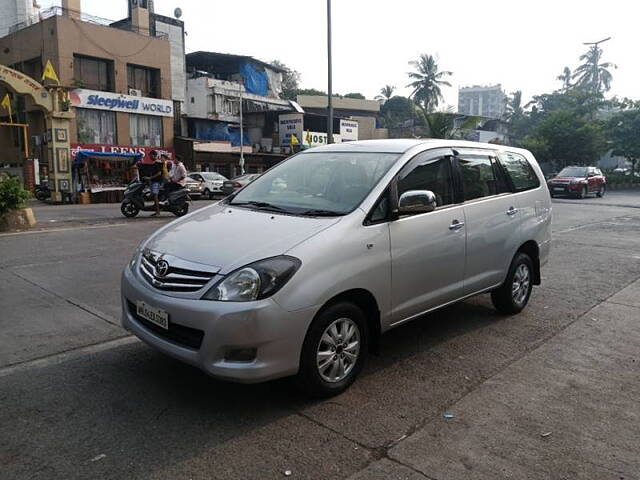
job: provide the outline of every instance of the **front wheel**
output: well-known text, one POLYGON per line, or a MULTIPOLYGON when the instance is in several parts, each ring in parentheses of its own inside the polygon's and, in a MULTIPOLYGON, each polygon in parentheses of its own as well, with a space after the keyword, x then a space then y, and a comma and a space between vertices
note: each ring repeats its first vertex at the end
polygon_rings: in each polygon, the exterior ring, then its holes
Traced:
POLYGON ((189 204, 185 202, 177 206, 172 209, 172 213, 176 216, 179 217, 183 216, 187 214, 189 209, 189 204))
POLYGON ((587 197, 588 191, 586 186, 582 186, 584 187, 581 187, 580 192, 578 196, 578 198, 583 199, 587 197))
POLYGON ((514 314, 518 313, 524 309, 528 302, 533 288, 533 263, 530 257, 526 254, 522 253, 517 253, 511 264, 506 278, 503 284, 497 289, 491 292, 491 297, 493 305, 500 313, 507 314, 514 314))
POLYGON ((602 198, 605 194, 606 189, 605 185, 601 185, 599 190, 596 195, 598 196, 596 197, 602 198))
POLYGON ((317 315, 308 330, 305 338, 301 355, 299 372, 296 378, 298 386, 306 393, 314 397, 324 398, 336 395, 347 389, 353 382, 364 366, 367 354, 369 333, 365 316, 360 308, 349 302, 340 302, 325 308, 317 315))
POLYGON ((134 203, 130 201, 126 201, 121 204, 121 212, 125 217, 130 218, 137 216, 140 210, 138 206, 134 203))

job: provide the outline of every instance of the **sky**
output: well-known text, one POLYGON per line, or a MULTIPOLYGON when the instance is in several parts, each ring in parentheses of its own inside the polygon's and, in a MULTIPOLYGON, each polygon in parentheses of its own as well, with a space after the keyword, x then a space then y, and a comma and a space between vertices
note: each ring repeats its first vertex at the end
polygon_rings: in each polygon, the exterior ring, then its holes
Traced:
MULTIPOLYGON (((457 90, 459 86, 501 84, 507 93, 522 89, 524 99, 559 88, 561 83, 555 79, 567 65, 572 69, 579 64, 579 56, 588 48, 582 44, 611 36, 611 40, 603 44, 604 60, 615 63, 611 94, 640 100, 640 41, 637 24, 640 13, 640 3, 636 0, 483 0, 430 1, 422 0, 333 0, 333 84, 335 93, 359 92, 372 99, 386 83, 397 87, 397 93, 407 95, 409 62, 424 53, 438 56, 440 69, 452 71, 451 88, 444 88, 445 103, 457 106, 457 90)), ((327 91, 326 0, 155 0, 156 12, 171 17, 176 7, 181 7, 187 33, 186 44, 187 52, 202 50, 250 55, 265 61, 277 59, 302 74, 301 87, 327 91)), ((126 0, 83 0, 82 9, 87 13, 115 20, 127 16, 126 0)), ((39 0, 42 7, 59 4, 60 0, 39 0)))

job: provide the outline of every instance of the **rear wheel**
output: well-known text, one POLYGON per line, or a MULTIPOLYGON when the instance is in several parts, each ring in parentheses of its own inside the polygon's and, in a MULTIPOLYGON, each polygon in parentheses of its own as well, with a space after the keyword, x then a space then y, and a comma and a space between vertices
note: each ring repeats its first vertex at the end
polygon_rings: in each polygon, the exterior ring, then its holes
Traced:
POLYGON ((353 382, 364 366, 368 347, 368 328, 364 313, 355 305, 349 302, 340 302, 325 308, 316 317, 309 328, 305 338, 301 355, 299 372, 296 378, 298 386, 306 393, 315 397, 328 397, 336 395, 347 389, 353 382))
POLYGON ((606 188, 605 185, 601 185, 599 189, 599 190, 596 195, 601 198, 605 195, 606 188))
POLYGON ((130 218, 137 216, 140 210, 136 204, 130 201, 126 201, 121 204, 121 212, 125 217, 130 218))
POLYGON ((491 297, 493 305, 500 313, 507 314, 514 314, 518 313, 524 309, 528 302, 533 288, 533 263, 530 257, 524 253, 518 253, 514 258, 509 269, 506 279, 502 285, 491 293, 491 297))
POLYGON ((172 209, 172 212, 175 216, 179 217, 183 216, 187 214, 189 209, 189 204, 185 201, 183 204, 176 206, 172 209))

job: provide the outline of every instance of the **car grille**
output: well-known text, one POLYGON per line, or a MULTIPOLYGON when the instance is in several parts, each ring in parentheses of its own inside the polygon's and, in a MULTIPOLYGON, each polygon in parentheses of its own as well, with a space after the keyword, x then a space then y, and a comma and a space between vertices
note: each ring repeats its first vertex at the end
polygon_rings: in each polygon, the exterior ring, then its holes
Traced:
POLYGON ((192 349, 199 350, 203 341, 204 333, 202 330, 196 329, 173 323, 169 320, 168 329, 165 329, 150 322, 137 314, 136 305, 127 299, 127 305, 130 313, 134 319, 148 330, 160 337, 182 347, 187 347, 192 349))
POLYGON ((150 284, 157 289, 165 291, 184 292, 194 292, 203 288, 213 277, 215 273, 203 271, 180 268, 169 264, 167 271, 162 274, 158 273, 158 264, 163 258, 150 253, 144 253, 141 258, 139 271, 143 278, 150 284))

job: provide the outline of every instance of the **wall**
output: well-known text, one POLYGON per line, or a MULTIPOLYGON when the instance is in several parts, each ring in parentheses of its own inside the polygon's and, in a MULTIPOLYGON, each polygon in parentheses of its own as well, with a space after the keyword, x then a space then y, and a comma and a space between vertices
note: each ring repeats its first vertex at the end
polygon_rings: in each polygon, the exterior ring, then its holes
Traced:
POLYGON ((208 108, 209 98, 208 79, 204 77, 193 79, 187 79, 187 93, 186 106, 189 116, 194 118, 207 119, 208 117, 208 108))
MULTIPOLYGON (((170 49, 171 79, 172 86, 171 95, 173 100, 184 102, 186 97, 186 68, 184 44, 183 27, 178 25, 163 22, 161 16, 155 16, 156 20, 156 32, 165 34, 169 37, 170 49)), ((186 113, 184 109, 182 113, 186 113)))

